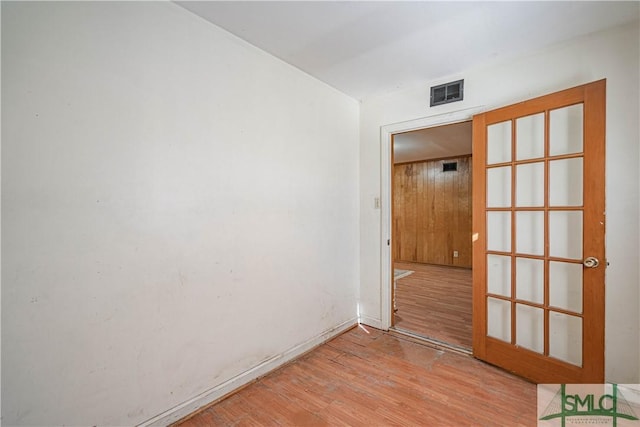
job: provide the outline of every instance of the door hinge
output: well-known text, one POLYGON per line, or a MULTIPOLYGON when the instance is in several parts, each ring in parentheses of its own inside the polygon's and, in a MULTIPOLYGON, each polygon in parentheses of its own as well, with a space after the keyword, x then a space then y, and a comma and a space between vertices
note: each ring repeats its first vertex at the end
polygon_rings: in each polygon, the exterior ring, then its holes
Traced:
POLYGON ((390 239, 387 240, 387 244, 389 247, 390 243, 390 239))

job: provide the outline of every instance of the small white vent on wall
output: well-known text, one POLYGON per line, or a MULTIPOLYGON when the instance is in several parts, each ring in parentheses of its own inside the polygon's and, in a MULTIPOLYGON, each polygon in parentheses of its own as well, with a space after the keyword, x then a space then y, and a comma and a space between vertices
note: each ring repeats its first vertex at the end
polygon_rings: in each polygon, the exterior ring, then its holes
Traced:
POLYGON ((431 87, 430 94, 430 105, 431 107, 439 105, 463 100, 463 96, 464 80, 459 80, 453 82, 431 87))

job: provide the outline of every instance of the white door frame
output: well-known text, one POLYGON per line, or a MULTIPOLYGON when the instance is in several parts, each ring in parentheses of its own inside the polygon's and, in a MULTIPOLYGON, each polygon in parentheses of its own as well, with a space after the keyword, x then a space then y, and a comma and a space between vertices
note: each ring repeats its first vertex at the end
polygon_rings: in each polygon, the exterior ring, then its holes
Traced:
POLYGON ((392 135, 403 132, 407 132, 426 128, 457 123, 471 120, 474 115, 485 110, 484 106, 480 106, 421 118, 382 126, 380 135, 381 147, 381 255, 381 329, 388 330, 391 326, 391 320, 392 252, 391 248, 392 228, 391 208, 392 204, 391 195, 391 179, 392 169, 391 165, 392 153, 392 135))

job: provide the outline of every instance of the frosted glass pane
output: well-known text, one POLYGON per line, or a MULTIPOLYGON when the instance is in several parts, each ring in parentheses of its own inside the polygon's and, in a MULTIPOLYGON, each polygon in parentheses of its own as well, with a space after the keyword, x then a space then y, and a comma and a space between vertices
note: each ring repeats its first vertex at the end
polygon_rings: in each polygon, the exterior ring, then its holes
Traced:
POLYGON ((491 251, 511 252, 511 212, 487 212, 487 249, 491 251))
POLYGON ((572 311, 578 313, 582 313, 583 265, 553 261, 549 263, 549 304, 552 306, 572 311))
POLYGON ((549 164, 549 178, 550 182, 549 189, 549 200, 550 206, 581 206, 583 202, 583 158, 574 158, 552 161, 549 164))
POLYGON ((549 131, 550 151, 550 155, 558 155, 583 152, 583 104, 578 104, 550 111, 550 127, 549 131))
POLYGON ((524 164, 516 166, 517 179, 516 190, 516 206, 523 207, 540 207, 544 206, 544 162, 536 162, 538 163, 524 164))
POLYGON ((508 297, 511 295, 511 257, 507 256, 493 255, 489 254, 487 257, 487 288, 489 293, 501 295, 508 297))
POLYGON ((511 161, 511 121, 506 121, 500 123, 494 124, 487 127, 487 164, 493 164, 511 161))
POLYGON ((582 259, 582 250, 583 242, 582 238, 583 228, 582 211, 551 211, 549 214, 549 256, 556 257, 574 259, 582 259))
POLYGON ((544 312, 542 309, 521 304, 516 304, 516 344, 533 351, 540 353, 544 352, 544 312))
POLYGON ((522 258, 516 258, 516 295, 517 299, 524 300, 541 304, 544 302, 544 262, 541 260, 522 258))
POLYGON ((487 207, 511 207, 511 166, 507 167, 503 167, 487 169, 487 207))
POLYGON ((511 302, 489 297, 487 300, 487 329, 487 335, 507 342, 511 342, 511 302))
POLYGON ((540 211, 521 211, 516 213, 516 253, 534 255, 544 255, 544 212, 540 211))
POLYGON ((540 158, 544 156, 544 113, 541 113, 516 119, 516 156, 517 160, 540 158))
POLYGON ((577 317, 551 311, 549 313, 549 355, 556 358, 578 366, 582 366, 582 319, 577 317))

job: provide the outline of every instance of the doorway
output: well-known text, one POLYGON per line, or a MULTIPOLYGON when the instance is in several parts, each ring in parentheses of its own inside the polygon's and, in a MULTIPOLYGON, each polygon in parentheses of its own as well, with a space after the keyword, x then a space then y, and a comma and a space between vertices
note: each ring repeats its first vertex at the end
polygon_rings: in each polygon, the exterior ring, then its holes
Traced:
POLYGON ((393 139, 395 135, 407 132, 470 121, 474 115, 484 110, 480 105, 474 107, 413 120, 386 125, 381 127, 381 186, 380 190, 381 208, 381 275, 382 279, 381 288, 381 309, 380 328, 387 330, 393 327, 392 323, 393 303, 393 258, 391 245, 392 239, 392 203, 393 139))
POLYGON ((392 180, 392 217, 393 303, 392 326, 397 330, 470 352, 472 343, 471 205, 471 165, 472 125, 470 121, 459 122, 394 134, 392 144, 393 153, 392 180))
POLYGON ((601 80, 492 110, 470 109, 381 127, 382 182, 381 313, 381 327, 393 328, 392 192, 393 138, 398 133, 473 119, 473 356, 539 383, 602 383, 604 379, 604 307, 606 258, 604 245, 605 213, 605 161, 606 80, 601 80))

